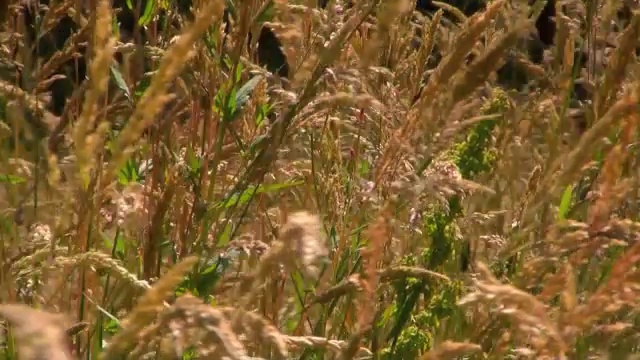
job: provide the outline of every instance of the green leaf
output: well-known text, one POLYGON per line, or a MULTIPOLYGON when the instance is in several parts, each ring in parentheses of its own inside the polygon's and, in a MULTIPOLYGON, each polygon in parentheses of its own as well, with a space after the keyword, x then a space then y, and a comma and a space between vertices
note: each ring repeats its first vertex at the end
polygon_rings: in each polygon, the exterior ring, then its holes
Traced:
POLYGON ((236 94, 235 98, 236 108, 240 109, 247 103, 251 96, 255 88, 258 84, 262 77, 261 75, 257 75, 251 79, 240 88, 236 94))
POLYGON ((237 103, 237 90, 235 86, 231 90, 229 95, 226 99, 226 103, 224 109, 224 116, 226 122, 231 122, 235 120, 238 108, 237 103))
POLYGON ((133 102, 133 101, 130 90, 123 77, 122 74, 118 68, 118 65, 114 60, 110 67, 110 72, 118 88, 122 90, 125 94, 126 98, 131 102, 133 102))
POLYGON ((117 238, 112 239, 109 235, 101 231, 101 236, 102 236, 105 247, 109 250, 113 249, 114 241, 116 241, 116 246, 115 251, 118 258, 123 258, 127 251, 126 246, 125 240, 122 235, 123 234, 118 234, 117 238))
POLYGON ((267 147, 265 146, 270 142, 272 138, 269 134, 264 134, 266 135, 260 135, 255 138, 251 143, 249 146, 247 153, 251 156, 253 156, 263 149, 267 147))
POLYGON ((256 125, 258 128, 264 125, 264 121, 268 116, 271 112, 273 108, 271 104, 259 104, 256 108, 256 125))
POLYGON ((115 15, 112 19, 112 25, 113 35, 116 39, 120 38, 119 24, 116 16, 115 15))
POLYGON ((140 168, 137 163, 133 159, 129 159, 122 168, 119 173, 119 181, 122 185, 126 185, 130 183, 134 183, 138 181, 141 177, 138 170, 140 168))
POLYGON ((396 306, 394 302, 393 304, 389 305, 384 311, 377 324, 379 327, 383 327, 390 323, 390 322, 396 311, 396 306))
POLYGON ((15 185, 23 183, 27 180, 26 179, 21 177, 16 176, 7 174, 0 174, 0 183, 7 183, 13 185, 15 185))
POLYGON ((236 18, 237 10, 235 3, 233 0, 226 0, 226 9, 229 13, 230 17, 234 19, 236 18))
POLYGON ((256 22, 259 24, 266 22, 272 21, 275 15, 275 6, 273 1, 269 1, 268 5, 263 7, 263 11, 256 15, 256 22))
POLYGON ((235 83, 239 83, 241 80, 242 72, 243 68, 241 63, 238 63, 236 67, 235 78, 235 83))
POLYGON ((195 286, 199 295, 203 296, 208 295, 211 291, 217 282, 224 273, 230 264, 231 260, 220 256, 205 268, 202 272, 198 274, 197 279, 195 286))
POLYGON ((140 99, 144 94, 146 90, 150 85, 151 81, 151 77, 154 75, 155 71, 154 72, 150 72, 143 74, 143 76, 141 80, 136 85, 134 92, 135 99, 140 99))
POLYGON ((186 152, 186 163, 189 169, 189 173, 193 175, 199 175, 203 164, 201 159, 195 152, 193 148, 189 147, 186 152))
POLYGON ((562 196, 558 211, 558 220, 565 220, 566 216, 567 215, 572 201, 573 189, 573 185, 568 185, 565 190, 562 196))
POLYGON ((152 20, 155 8, 155 1, 153 0, 147 0, 145 6, 145 8, 142 15, 138 21, 139 25, 141 26, 145 26, 152 20))
POLYGON ((233 227, 230 223, 227 223, 222 233, 218 239, 217 238, 216 245, 219 247, 223 247, 227 245, 230 242, 232 233, 233 227))
POLYGON ((234 85, 230 90, 228 94, 222 89, 219 91, 214 100, 215 108, 220 115, 221 115, 224 122, 228 123, 232 122, 235 118, 236 113, 236 98, 237 90, 234 85))
POLYGON ((258 186, 257 191, 255 186, 251 186, 241 193, 232 195, 226 202, 216 204, 215 207, 218 208, 225 208, 227 209, 237 205, 241 206, 245 204, 255 195, 263 193, 270 193, 289 188, 298 186, 304 184, 304 181, 300 180, 301 181, 296 181, 277 184, 267 185, 262 185, 258 186))
POLYGON ((361 177, 365 177, 369 174, 371 170, 371 166, 368 160, 361 160, 359 164, 358 171, 358 172, 361 177))

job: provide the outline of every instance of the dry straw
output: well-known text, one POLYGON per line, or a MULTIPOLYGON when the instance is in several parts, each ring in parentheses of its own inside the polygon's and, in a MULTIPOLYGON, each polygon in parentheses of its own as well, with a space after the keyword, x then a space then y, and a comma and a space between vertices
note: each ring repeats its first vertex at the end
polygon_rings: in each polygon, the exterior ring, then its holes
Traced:
POLYGON ((158 69, 152 77, 150 85, 138 103, 133 113, 115 143, 113 157, 109 165, 108 179, 113 179, 118 170, 122 167, 135 150, 135 146, 142 134, 152 123, 156 115, 160 113, 166 103, 170 100, 171 96, 166 93, 169 85, 180 73, 194 54, 193 48, 200 37, 212 24, 221 19, 225 3, 221 1, 209 1, 197 13, 194 23, 185 30, 169 48, 163 56, 158 69))
POLYGON ((175 288, 182 281, 184 276, 194 266, 198 259, 194 256, 186 259, 173 267, 146 292, 139 300, 135 308, 133 308, 126 318, 121 321, 122 329, 111 339, 109 344, 105 350, 101 355, 101 359, 107 360, 112 359, 118 359, 135 343, 137 334, 143 329, 154 321, 158 313, 164 308, 166 300, 172 295, 175 288))
POLYGON ((640 297, 637 144, 639 90, 637 58, 638 13, 617 17, 626 5, 607 0, 601 9, 573 1, 556 2, 556 39, 540 64, 533 64, 519 46, 546 1, 521 6, 505 0, 489 1, 485 11, 466 17, 459 9, 437 1, 440 10, 427 16, 410 12, 411 1, 362 1, 347 9, 334 0, 324 9, 282 2, 252 1, 239 8, 230 32, 221 31, 224 1, 194 1, 195 18, 164 8, 167 22, 148 16, 143 36, 125 44, 114 38, 112 3, 98 0, 92 14, 68 0, 53 2, 34 33, 47 41, 67 13, 78 29, 58 52, 36 60, 24 21, 3 23, 0 92, 8 101, 0 155, 2 267, 3 300, 63 311, 75 321, 20 305, 0 305, 7 354, 27 358, 176 359, 191 355, 207 359, 370 358, 445 359, 516 358, 566 359, 637 353, 635 322, 640 297), (255 53, 260 21, 283 42, 292 77, 284 82, 247 59, 245 49, 255 53), (60 118, 50 116, 44 91, 58 81, 88 41, 87 78, 69 94, 60 118), (49 184, 41 184, 44 161, 38 147, 21 143, 31 111, 49 136, 47 160, 49 184), (589 65, 579 76, 586 93, 570 98, 582 39, 588 37, 586 54, 599 53, 600 75, 589 65), (494 74, 509 58, 534 80, 513 91, 494 74), (477 239, 487 246, 472 246, 472 273, 459 269, 460 243, 477 239), (221 100, 228 98, 238 107, 233 121, 220 120, 221 100), (578 116, 587 119, 585 132, 563 134, 578 116), (4 72, 20 72, 26 82, 16 85, 4 72), (115 135, 107 157, 102 158, 107 135, 115 135), (258 72, 261 81, 249 92, 250 79, 258 72), (150 74, 138 73, 132 63, 151 68, 150 74), (627 28, 618 31, 611 20, 623 20, 627 28), (483 176, 464 179, 482 167, 483 176))
POLYGON ((115 50, 115 40, 112 35, 111 27, 112 19, 109 0, 103 0, 98 2, 93 47, 94 55, 89 68, 89 79, 91 83, 85 97, 80 116, 73 130, 73 138, 76 151, 76 157, 81 183, 85 188, 89 182, 89 174, 97 160, 95 152, 102 147, 105 136, 109 129, 109 122, 98 122, 98 111, 101 101, 107 90, 109 79, 109 70, 115 50))

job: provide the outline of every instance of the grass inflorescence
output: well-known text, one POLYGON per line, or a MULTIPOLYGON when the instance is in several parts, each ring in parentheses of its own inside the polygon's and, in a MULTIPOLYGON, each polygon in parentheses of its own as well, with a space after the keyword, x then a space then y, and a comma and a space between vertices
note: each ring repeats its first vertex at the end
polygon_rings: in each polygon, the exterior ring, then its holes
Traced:
POLYGON ((554 42, 534 59, 536 19, 549 10, 548 1, 489 1, 471 15, 456 1, 432 2, 434 12, 419 12, 412 1, 367 0, 355 2, 221 1, 59 1, 7 1, 0 9, 0 97, 0 359, 484 359, 529 358, 558 359, 632 358, 638 355, 640 279, 640 186, 638 134, 640 13, 624 2, 554 1, 554 42), (287 66, 275 72, 276 49, 287 66), (133 15, 132 32, 126 29, 124 13, 133 15))

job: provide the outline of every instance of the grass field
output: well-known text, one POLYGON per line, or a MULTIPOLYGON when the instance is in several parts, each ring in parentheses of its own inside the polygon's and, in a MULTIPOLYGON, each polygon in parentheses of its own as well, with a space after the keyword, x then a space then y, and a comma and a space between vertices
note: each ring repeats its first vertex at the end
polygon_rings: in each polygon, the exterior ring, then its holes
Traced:
POLYGON ((172 2, 153 1, 138 14, 139 25, 147 28, 145 40, 118 32, 110 0, 92 0, 95 11, 82 11, 77 0, 59 0, 38 18, 37 37, 54 35, 62 18, 74 20, 75 31, 62 47, 37 55, 15 0, 0 6, 0 185, 0 359, 40 360, 87 359, 635 359, 640 352, 640 219, 639 125, 640 65, 635 53, 640 37, 640 12, 618 18, 621 1, 568 0, 557 4, 555 45, 546 49, 544 61, 534 64, 526 53, 528 36, 544 2, 491 0, 485 10, 470 17, 450 6, 423 17, 406 1, 364 0, 347 9, 333 3, 321 10, 303 2, 247 0, 236 6, 237 18, 228 35, 223 34, 224 0, 194 1, 193 17, 165 8, 170 25, 153 15, 172 2), (245 39, 266 21, 280 40, 291 70, 286 81, 257 66, 245 39), (50 86, 84 61, 78 55, 86 56, 88 77, 69 82, 62 113, 52 113, 50 86), (504 63, 510 63, 519 82, 505 80, 504 63), (589 56, 585 64, 577 62, 580 48, 589 56))

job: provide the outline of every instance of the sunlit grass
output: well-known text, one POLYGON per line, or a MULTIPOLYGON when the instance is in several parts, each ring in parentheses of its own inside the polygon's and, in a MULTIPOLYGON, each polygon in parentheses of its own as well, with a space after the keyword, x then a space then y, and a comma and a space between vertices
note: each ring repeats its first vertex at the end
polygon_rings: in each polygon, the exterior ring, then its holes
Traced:
POLYGON ((359 2, 351 7, 331 4, 325 9, 301 3, 196 1, 190 11, 156 0, 135 15, 145 37, 119 30, 111 1, 97 0, 95 12, 84 11, 68 0, 45 7, 30 30, 25 9, 12 2, 0 38, 0 300, 1 359, 383 359, 626 358, 638 353, 636 326, 640 278, 636 264, 640 259, 638 208, 638 64, 635 53, 640 30, 640 13, 619 13, 617 2, 607 1, 598 8, 578 0, 557 7, 555 44, 545 49, 545 61, 533 61, 527 53, 534 21, 546 2, 523 6, 497 0, 469 17, 451 5, 426 16, 415 13, 408 2, 359 2), (280 41, 288 63, 288 78, 284 80, 255 64, 267 62, 268 48, 256 49, 261 26, 268 26, 280 41), (62 47, 34 40, 59 35, 62 24, 75 30, 62 47), (48 95, 54 84, 68 87, 61 112, 54 109, 58 92, 48 95), (77 78, 81 62, 86 61, 86 78, 77 78), (225 31, 225 6, 234 24, 225 31), (588 52, 586 64, 577 56, 588 52))

